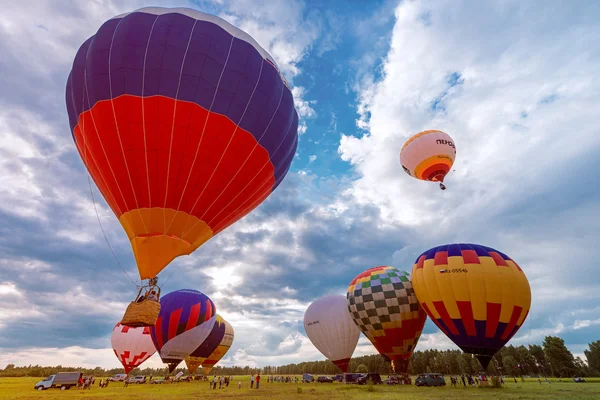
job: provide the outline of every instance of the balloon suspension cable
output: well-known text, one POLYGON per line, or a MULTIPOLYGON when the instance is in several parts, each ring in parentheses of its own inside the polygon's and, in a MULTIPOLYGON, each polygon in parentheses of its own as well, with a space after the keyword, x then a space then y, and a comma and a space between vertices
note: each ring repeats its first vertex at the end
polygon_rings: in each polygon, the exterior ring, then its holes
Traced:
POLYGON ((96 205, 91 183, 91 180, 89 174, 87 176, 89 187, 90 192, 93 205, 99 225, 107 245, 115 260, 127 277, 134 285, 138 286, 137 282, 136 282, 131 278, 122 265, 116 256, 115 252, 110 244, 104 229, 103 228, 99 215, 96 205))

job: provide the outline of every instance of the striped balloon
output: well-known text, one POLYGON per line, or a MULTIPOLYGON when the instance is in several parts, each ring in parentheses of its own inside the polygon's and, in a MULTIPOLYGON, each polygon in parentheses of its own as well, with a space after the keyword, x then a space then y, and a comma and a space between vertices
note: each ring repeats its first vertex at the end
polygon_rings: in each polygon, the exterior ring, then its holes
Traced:
MULTIPOLYGON (((405 172, 416 179, 437 182, 443 182, 446 175, 451 169, 455 159, 456 153, 456 148, 453 140, 447 133, 437 130, 428 130, 419 133, 410 138, 404 145, 400 153, 400 158, 401 164, 405 172)), ((444 189, 444 185, 439 185, 444 189)))
POLYGON ((171 372, 189 355, 206 339, 212 330, 216 320, 216 307, 210 298, 197 290, 182 289, 169 293, 160 299, 161 309, 155 326, 151 327, 151 335, 155 346, 158 351, 162 361, 168 365, 171 372))
POLYGON ((387 360, 391 362, 392 370, 399 373, 407 373, 408 365, 419 339, 426 321, 426 314, 420 306, 413 289, 409 274, 398 270, 390 266, 378 266, 361 273, 352 280, 348 288, 347 295, 348 309, 355 323, 382 356, 387 360))
POLYGON ((132 246, 141 279, 152 279, 176 257, 188 254, 253 210, 281 183, 289 169, 297 147, 298 118, 291 90, 272 57, 249 35, 220 18, 190 9, 149 7, 115 17, 105 22, 93 36, 83 43, 75 57, 66 88, 66 102, 73 139, 87 169, 127 234, 132 246))
POLYGON ((522 325, 528 314, 531 302, 531 293, 528 281, 523 271, 517 263, 505 254, 492 248, 475 244, 449 244, 432 248, 421 254, 415 262, 412 272, 414 290, 421 304, 429 316, 450 339, 465 352, 476 355, 485 370, 493 355, 511 339, 522 325))
POLYGON ((234 338, 234 331, 232 326, 228 322, 224 320, 225 326, 225 333, 221 341, 218 346, 206 359, 202 364, 203 372, 206 376, 210 373, 212 369, 225 355, 229 350, 232 345, 234 338))
POLYGON ((200 345, 197 349, 192 352, 189 356, 185 358, 186 365, 188 369, 189 374, 193 374, 197 369, 216 349, 224 338, 226 330, 226 324, 224 319, 219 315, 215 315, 215 322, 211 331, 204 341, 200 345))

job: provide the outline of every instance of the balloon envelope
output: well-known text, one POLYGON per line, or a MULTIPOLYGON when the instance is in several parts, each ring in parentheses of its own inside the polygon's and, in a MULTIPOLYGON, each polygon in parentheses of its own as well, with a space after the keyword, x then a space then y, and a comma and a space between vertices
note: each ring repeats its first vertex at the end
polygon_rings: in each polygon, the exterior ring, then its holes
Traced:
POLYGON ((370 269, 360 274, 353 279, 348 288, 347 299, 348 308, 356 325, 367 337, 382 356, 390 361, 394 372, 407 373, 408 365, 421 334, 426 320, 426 314, 420 306, 413 289, 409 274, 398 270, 390 266, 379 266, 370 269))
POLYGON ((161 307, 160 313, 155 326, 151 327, 151 336, 157 350, 163 362, 168 364, 171 373, 175 367, 198 347, 198 343, 202 343, 212 330, 215 320, 216 307, 210 298, 199 291, 185 289, 169 293, 160 299, 161 307))
POLYGON ((427 130, 419 133, 410 138, 404 145, 400 153, 400 159, 402 167, 406 173, 415 178, 428 181, 443 182, 446 175, 451 169, 455 159, 456 153, 456 148, 453 140, 447 133, 436 130, 427 130))
POLYGON ((203 371, 205 375, 208 375, 216 363, 218 363, 225 355, 229 350, 233 342, 234 338, 234 332, 233 328, 227 321, 223 320, 225 324, 225 333, 221 341, 218 346, 206 359, 202 364, 203 371))
POLYGON ((528 281, 520 266, 505 254, 492 248, 475 244, 461 244, 440 245, 423 252, 417 259, 413 267, 413 283, 416 295, 429 316, 450 339, 465 352, 476 355, 486 370, 492 356, 511 339, 523 323, 529 311, 531 302, 531 293, 528 281))
POLYGON ((296 151, 298 118, 290 88, 270 55, 249 35, 220 18, 190 9, 149 7, 114 17, 103 24, 94 35, 84 42, 76 54, 66 87, 66 102, 73 139, 84 163, 103 196, 119 220, 131 243, 141 279, 153 278, 176 257, 188 254, 257 207, 284 179, 296 151))
POLYGON ((193 374, 196 370, 216 349, 224 338, 226 330, 226 325, 224 319, 218 313, 215 317, 215 322, 211 331, 204 341, 200 345, 200 346, 189 355, 185 359, 189 374, 193 374))
POLYGON ((341 369, 344 373, 347 372, 352 355, 356 347, 360 335, 360 331, 354 322, 349 312, 346 297, 342 295, 328 295, 320 298, 313 302, 306 310, 304 316, 304 327, 308 337, 316 348, 326 357, 341 369))
POLYGON ((133 369, 139 366, 157 351, 151 337, 150 327, 146 327, 134 328, 122 325, 119 321, 113 329, 111 337, 111 344, 115 354, 123 366, 127 375, 133 369))

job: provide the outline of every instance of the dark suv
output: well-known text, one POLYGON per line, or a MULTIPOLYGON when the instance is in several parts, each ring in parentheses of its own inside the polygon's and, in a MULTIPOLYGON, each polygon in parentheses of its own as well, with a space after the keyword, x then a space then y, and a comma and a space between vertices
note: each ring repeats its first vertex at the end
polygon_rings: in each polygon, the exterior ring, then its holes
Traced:
POLYGON ((415 383, 416 386, 447 386, 443 375, 438 373, 424 373, 426 374, 421 374, 416 378, 415 383))
POLYGON ((326 382, 328 383, 332 383, 333 381, 334 380, 330 377, 326 376, 318 376, 317 381, 317 382, 322 383, 326 382))
POLYGON ((379 373, 367 373, 369 374, 364 374, 359 377, 356 382, 357 383, 361 385, 363 385, 370 381, 374 384, 381 384, 383 383, 379 373))

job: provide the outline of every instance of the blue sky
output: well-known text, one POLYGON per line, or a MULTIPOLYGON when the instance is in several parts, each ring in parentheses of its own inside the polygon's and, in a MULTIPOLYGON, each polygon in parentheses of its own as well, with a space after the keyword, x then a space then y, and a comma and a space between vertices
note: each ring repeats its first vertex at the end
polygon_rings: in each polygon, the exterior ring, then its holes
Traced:
MULTIPOLYGON (((533 290, 532 312, 512 344, 540 343, 547 334, 561 335, 574 353, 581 354, 588 343, 600 337, 600 284, 597 262, 600 257, 600 191, 594 169, 600 149, 597 119, 599 105, 600 5, 582 2, 576 7, 560 1, 491 1, 482 3, 462 1, 276 1, 227 0, 193 1, 158 1, 151 5, 191 7, 221 16, 252 35, 275 58, 293 88, 302 134, 297 155, 283 184, 258 208, 190 256, 178 259, 163 273, 164 291, 193 287, 207 293, 236 331, 236 339, 223 364, 269 365, 323 358, 304 336, 301 319, 308 303, 325 294, 344 293, 350 280, 365 269, 386 264, 409 271, 416 256, 434 245, 451 242, 474 242, 497 248, 514 258, 525 270, 533 290), (398 153, 406 138, 422 129, 441 129, 452 135, 457 145, 457 160, 443 193, 436 186, 411 179, 400 168, 398 153)), ((90 199, 87 175, 70 136, 63 96, 66 78, 77 47, 109 17, 148 5, 140 1, 31 1, 7 3, 0 17, 0 319, 0 369, 9 362, 113 367, 120 365, 110 348, 110 332, 136 290, 107 249, 90 199)), ((99 201, 99 217, 120 262, 132 278, 137 274, 126 235, 104 202, 99 201)), ((430 321, 417 349, 454 347, 430 321)), ((372 346, 362 338, 355 355, 374 353, 372 346)), ((157 366, 161 363, 155 355, 147 364, 157 366)))

